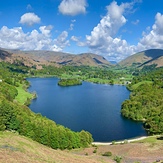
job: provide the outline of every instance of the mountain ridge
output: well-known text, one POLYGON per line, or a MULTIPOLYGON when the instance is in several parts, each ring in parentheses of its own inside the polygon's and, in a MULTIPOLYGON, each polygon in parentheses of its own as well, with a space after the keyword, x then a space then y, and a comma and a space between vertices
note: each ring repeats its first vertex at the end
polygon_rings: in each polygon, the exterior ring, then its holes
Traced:
POLYGON ((114 63, 108 61, 102 56, 96 54, 90 53, 72 54, 68 53, 51 51, 43 50, 23 51, 19 50, 13 50, 0 48, 0 61, 4 61, 12 63, 20 64, 20 63, 25 65, 26 66, 30 67, 34 66, 38 69, 41 69, 43 65, 52 65, 58 67, 65 65, 80 66, 93 66, 97 67, 104 66, 108 66, 115 65, 113 66, 119 65, 123 67, 133 66, 139 68, 141 68, 147 65, 156 65, 156 67, 162 67, 163 65, 163 49, 150 49, 139 52, 132 55, 123 60, 116 64, 112 64, 114 63))
POLYGON ((38 51, 40 50, 34 51, 26 51, 14 50, 2 49, 1 47, 0 52, 0 54, 3 54, 0 56, 0 60, 7 61, 11 63, 13 63, 16 61, 18 61, 24 63, 24 65, 32 67, 32 66, 37 65, 35 66, 39 69, 43 65, 49 65, 60 66, 65 65, 82 66, 80 65, 89 66, 108 66, 112 64, 103 57, 99 55, 91 53, 82 53, 77 55, 73 54, 60 52, 48 51, 38 51), (3 57, 1 56, 5 56, 5 58, 3 57))
POLYGON ((157 68, 158 67, 162 67, 163 65, 163 49, 147 49, 149 50, 142 51, 137 53, 130 56, 118 63, 121 66, 128 67, 126 66, 131 66, 142 67, 146 65, 151 65, 155 64, 157 68))

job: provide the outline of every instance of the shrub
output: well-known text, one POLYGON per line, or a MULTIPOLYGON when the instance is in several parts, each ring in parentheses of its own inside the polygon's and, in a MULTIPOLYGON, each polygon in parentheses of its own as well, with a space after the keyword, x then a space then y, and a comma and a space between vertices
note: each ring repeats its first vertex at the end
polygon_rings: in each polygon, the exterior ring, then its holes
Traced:
POLYGON ((117 143, 114 141, 112 141, 112 145, 115 145, 117 143))
POLYGON ((122 157, 120 156, 116 156, 114 157, 114 161, 116 161, 118 163, 120 163, 122 159, 122 157))
POLYGON ((102 153, 102 156, 109 156, 107 157, 112 156, 112 154, 109 150, 107 153, 106 151, 103 155, 102 153))
POLYGON ((88 156, 88 153, 85 153, 86 156, 88 156))

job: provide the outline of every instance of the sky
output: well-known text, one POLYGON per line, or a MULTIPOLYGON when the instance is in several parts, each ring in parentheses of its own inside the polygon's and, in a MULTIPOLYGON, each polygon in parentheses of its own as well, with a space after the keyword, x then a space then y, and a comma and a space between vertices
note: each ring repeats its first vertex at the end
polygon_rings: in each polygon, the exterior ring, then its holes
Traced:
POLYGON ((13 0, 0 0, 0 47, 9 49, 32 50, 45 50, 65 52, 74 54, 87 53, 94 53, 102 56, 111 61, 116 61, 118 62, 135 53, 138 52, 149 49, 163 49, 163 5, 162 0, 86 0, 13 0))

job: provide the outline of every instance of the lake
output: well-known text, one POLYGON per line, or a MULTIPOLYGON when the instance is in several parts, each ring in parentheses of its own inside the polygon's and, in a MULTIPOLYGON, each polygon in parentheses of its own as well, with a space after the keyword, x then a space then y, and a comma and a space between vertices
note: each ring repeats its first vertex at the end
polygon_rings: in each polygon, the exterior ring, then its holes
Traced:
POLYGON ((32 100, 31 105, 29 106, 32 111, 36 113, 40 113, 50 119, 55 121, 55 122, 71 129, 74 131, 79 131, 84 130, 88 131, 93 135, 94 141, 105 142, 109 142, 115 140, 121 140, 147 135, 147 134, 142 125, 142 123, 132 121, 122 117, 120 113, 121 105, 124 100, 129 98, 130 93, 125 86, 115 85, 95 84, 84 81, 82 85, 67 87, 62 87, 58 86, 58 78, 29 78, 27 79, 31 84, 29 91, 31 92, 35 91, 37 94, 37 99, 32 100))

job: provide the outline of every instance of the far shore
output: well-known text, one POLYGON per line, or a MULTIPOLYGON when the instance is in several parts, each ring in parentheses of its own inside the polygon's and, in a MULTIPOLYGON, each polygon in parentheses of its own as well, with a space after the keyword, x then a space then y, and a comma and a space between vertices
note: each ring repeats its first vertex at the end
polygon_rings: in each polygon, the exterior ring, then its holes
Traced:
MULTIPOLYGON (((112 142, 115 142, 115 144, 124 144, 126 141, 128 143, 136 141, 142 140, 149 137, 154 137, 152 136, 144 136, 140 137, 131 139, 127 139, 119 141, 107 142, 93 142, 92 145, 113 145, 114 143, 112 142)), ((154 135, 157 136, 159 135, 154 135)))

